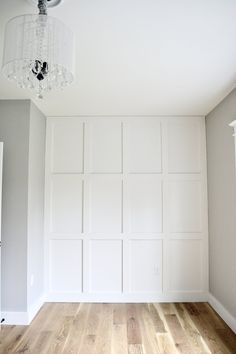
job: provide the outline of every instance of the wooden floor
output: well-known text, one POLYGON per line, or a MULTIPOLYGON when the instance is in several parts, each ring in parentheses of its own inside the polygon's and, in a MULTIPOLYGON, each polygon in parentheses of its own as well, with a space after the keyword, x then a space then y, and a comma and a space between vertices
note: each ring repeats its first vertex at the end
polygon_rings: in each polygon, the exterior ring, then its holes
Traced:
POLYGON ((188 354, 201 353, 215 353, 219 354, 236 353, 236 336, 217 315, 209 305, 205 303, 161 304, 108 304, 46 303, 30 326, 3 326, 0 335, 0 353, 29 353, 40 354, 53 353, 57 354, 61 353, 70 354, 74 353, 87 354, 104 354, 127 354, 184 353, 188 354))

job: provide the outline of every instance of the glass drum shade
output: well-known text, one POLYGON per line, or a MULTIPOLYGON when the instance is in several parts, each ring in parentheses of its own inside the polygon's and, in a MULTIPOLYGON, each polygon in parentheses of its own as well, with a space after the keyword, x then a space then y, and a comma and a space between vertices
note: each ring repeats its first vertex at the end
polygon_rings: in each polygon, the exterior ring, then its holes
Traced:
POLYGON ((3 58, 3 71, 6 77, 11 80, 15 80, 21 88, 35 89, 40 97, 44 91, 49 91, 55 88, 62 88, 73 82, 74 54, 74 40, 73 33, 58 19, 45 15, 34 15, 29 14, 18 16, 12 19, 7 23, 5 33, 5 42, 3 58))

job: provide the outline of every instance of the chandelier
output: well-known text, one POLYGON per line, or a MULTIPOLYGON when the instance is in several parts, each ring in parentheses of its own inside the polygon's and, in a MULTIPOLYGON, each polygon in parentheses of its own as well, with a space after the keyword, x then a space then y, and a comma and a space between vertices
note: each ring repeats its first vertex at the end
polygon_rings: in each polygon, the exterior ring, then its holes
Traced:
POLYGON ((5 41, 3 57, 3 73, 8 79, 16 82, 19 87, 29 89, 35 90, 37 94, 38 98, 43 98, 43 93, 58 88, 63 88, 70 84, 73 80, 73 52, 74 42, 73 33, 59 20, 53 17, 47 15, 47 0, 38 0, 39 15, 27 14, 19 16, 13 18, 7 23, 5 33, 5 41))

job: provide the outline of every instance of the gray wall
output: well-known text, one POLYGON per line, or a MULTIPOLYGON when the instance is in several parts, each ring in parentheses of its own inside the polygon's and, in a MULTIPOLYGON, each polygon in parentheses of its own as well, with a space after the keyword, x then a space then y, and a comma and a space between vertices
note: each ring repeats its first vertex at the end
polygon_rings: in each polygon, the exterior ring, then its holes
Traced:
POLYGON ((1 286, 2 294, 2 312, 27 312, 43 293, 44 286, 43 277, 44 272, 43 261, 43 221, 44 199, 44 171, 45 149, 45 131, 46 119, 30 100, 0 100, 0 141, 4 141, 3 178, 2 226, 2 262, 1 266, 2 282, 1 286), (30 283, 33 275, 34 281, 30 283))
POLYGON ((28 187, 28 160, 29 138, 30 101, 0 100, 0 141, 4 141, 3 166, 3 188, 2 211, 2 263, 1 267, 2 279, 1 285, 2 291, 2 311, 26 311, 27 307, 27 209, 28 187))
POLYGON ((46 125, 46 118, 33 103, 31 103, 30 116, 30 127, 29 150, 29 168, 28 203, 28 306, 33 304, 43 295, 44 289, 44 236, 44 186, 45 164, 45 147, 46 125))
POLYGON ((207 153, 208 167, 208 188, 209 222, 209 249, 210 293, 236 318, 236 185, 235 162, 235 155, 233 133, 233 129, 228 126, 230 122, 236 119, 236 90, 233 90, 206 118, 207 153))

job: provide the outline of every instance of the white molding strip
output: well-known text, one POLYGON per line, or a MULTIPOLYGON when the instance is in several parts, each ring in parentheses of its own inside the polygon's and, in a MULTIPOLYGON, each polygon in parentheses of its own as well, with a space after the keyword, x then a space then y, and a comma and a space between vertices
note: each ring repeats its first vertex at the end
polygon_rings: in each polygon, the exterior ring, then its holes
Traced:
POLYGON ((180 292, 182 293, 170 293, 165 295, 161 294, 132 294, 126 295, 122 299, 120 295, 112 294, 87 294, 84 296, 80 293, 51 293, 46 296, 41 296, 30 308, 28 312, 2 312, 2 316, 5 320, 4 324, 9 325, 29 325, 40 309, 43 305, 44 301, 57 302, 132 302, 136 303, 143 302, 200 302, 207 301, 232 330, 236 333, 236 320, 214 296, 210 294, 199 292, 192 293, 190 292, 186 293, 180 292))
POLYGON ((41 296, 35 303, 31 305, 27 312, 12 312, 10 311, 2 312, 2 318, 5 318, 4 325, 29 325, 40 309, 43 306, 44 302, 44 297, 46 296, 41 296))
POLYGON ((28 310, 28 324, 32 323, 31 322, 37 314, 43 305, 44 304, 45 296, 46 295, 42 295, 34 304, 32 304, 28 310))
POLYGON ((6 325, 28 325, 28 313, 26 312, 2 312, 2 318, 5 320, 3 324, 6 325))
POLYGON ((235 334, 236 332, 236 318, 232 316, 224 306, 210 293, 209 292, 209 297, 208 301, 209 303, 213 308, 226 323, 233 331, 235 334))
POLYGON ((158 293, 139 293, 129 294, 101 293, 85 294, 73 292, 54 292, 48 294, 45 299, 46 302, 91 302, 98 303, 102 302, 115 303, 123 303, 130 302, 134 303, 147 302, 204 302, 208 301, 208 292, 172 292, 164 294, 158 293))

